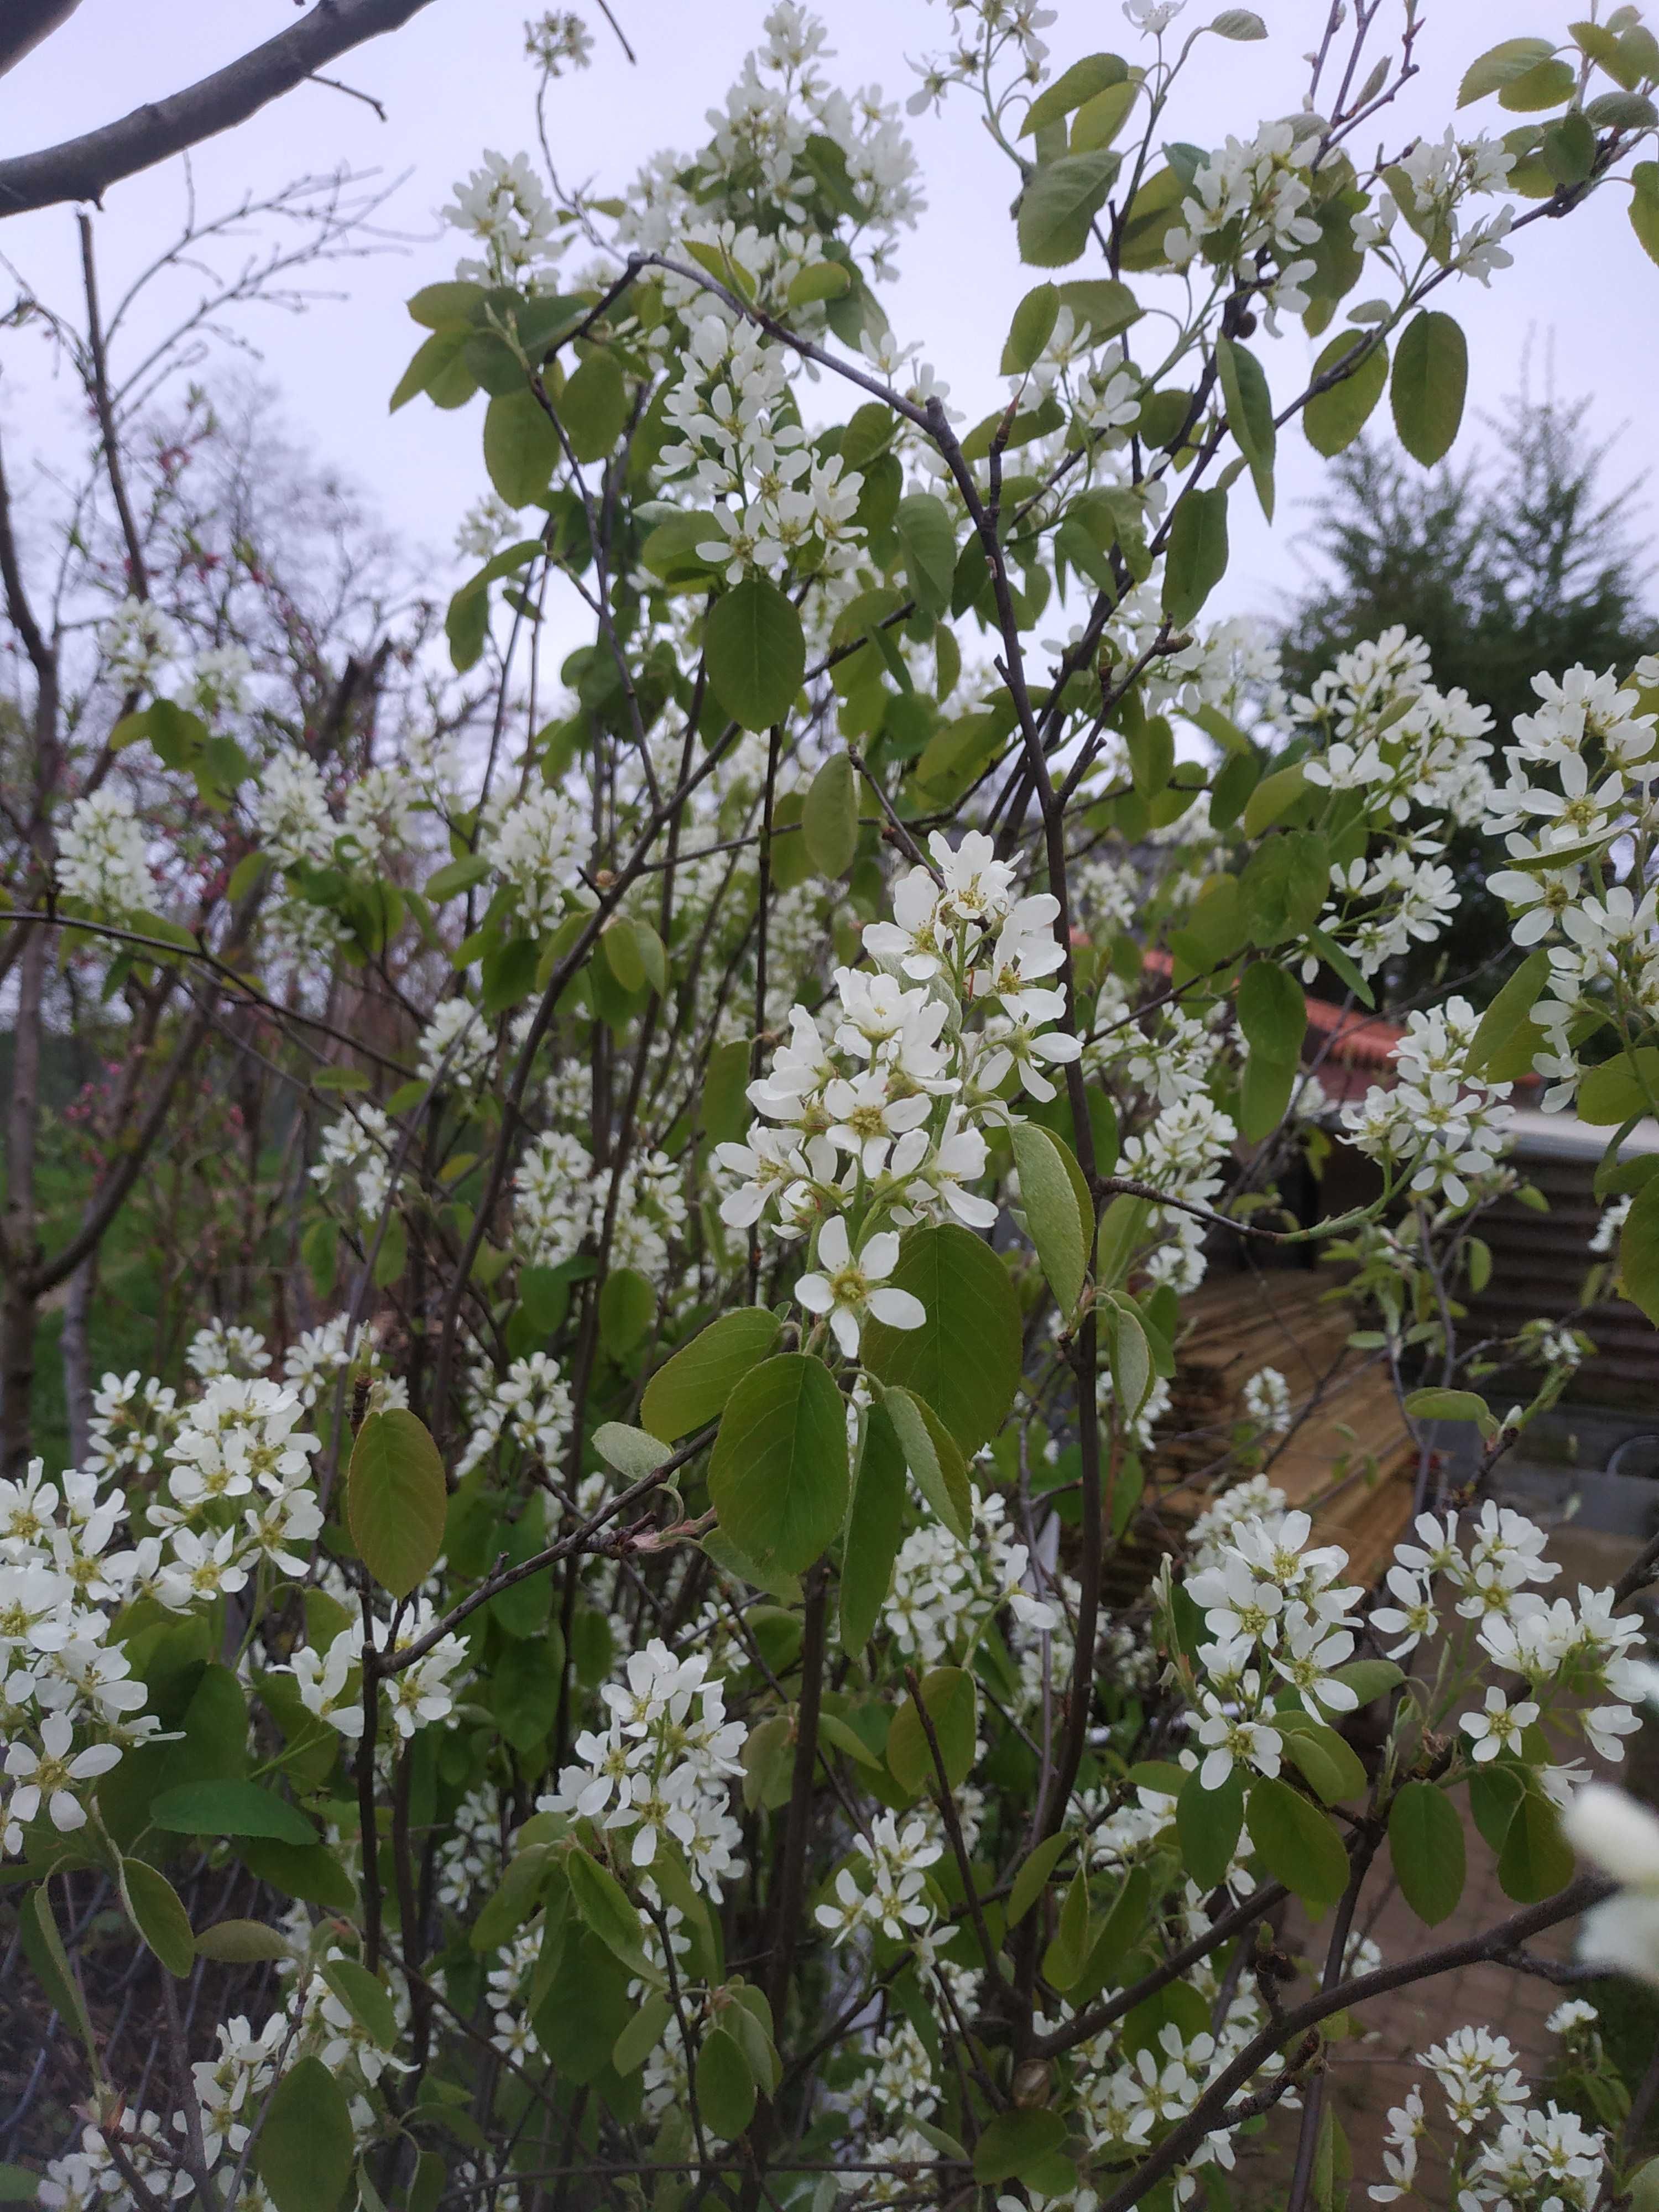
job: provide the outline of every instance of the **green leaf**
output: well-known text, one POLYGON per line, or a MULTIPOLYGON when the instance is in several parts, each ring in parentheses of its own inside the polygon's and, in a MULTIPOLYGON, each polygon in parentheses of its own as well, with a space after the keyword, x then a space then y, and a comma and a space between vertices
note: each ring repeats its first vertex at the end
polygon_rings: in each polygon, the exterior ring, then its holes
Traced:
POLYGON ((356 1909, 357 1901, 355 1886, 336 1854, 325 1844, 301 1847, 267 1838, 244 1838, 234 1842, 235 1855, 261 1880, 288 1896, 316 1903, 335 1911, 349 1912, 356 1909))
POLYGON ((1015 1160, 1020 1180, 1021 1202, 1043 1270, 1063 1316, 1072 1314, 1084 1289, 1093 1235, 1093 1214, 1079 1168, 1061 1139, 1037 1123, 1016 1123, 1011 1132, 1015 1160))
POLYGON ((659 1991, 646 1999, 615 2040, 611 2060, 617 2072, 624 2077, 642 2066, 666 2030, 673 2011, 669 1996, 659 1991))
POLYGON ((672 1447, 641 1429, 614 1422, 602 1424, 593 1433, 593 1445, 608 1463, 631 1481, 643 1479, 672 1456, 672 1447))
POLYGON ((1056 1933, 1042 1955, 1041 1970, 1044 1979, 1062 1992, 1070 1990, 1079 1978, 1086 1965, 1090 1947, 1090 1911, 1087 1869, 1079 1868, 1069 1886, 1058 1919, 1056 1933))
POLYGON ((651 1281, 637 1270, 624 1267, 613 1269, 605 1279, 599 1295, 599 1325, 600 1339, 607 1352, 614 1358, 622 1358, 639 1343, 650 1327, 657 1310, 656 1291, 651 1281))
POLYGON ((498 1650, 490 1671, 489 1705, 503 1739, 526 1759, 537 1752, 555 1724, 563 1672, 562 1639, 556 1626, 550 1638, 506 1641, 498 1650))
MULTIPOLYGON (((976 1698, 973 1676, 963 1668, 943 1666, 930 1670, 920 1681, 921 1703, 933 1723, 949 1786, 954 1790, 964 1782, 975 1762, 976 1723, 976 1698)), ((886 1755, 890 1769, 903 1788, 917 1794, 937 1784, 937 1774, 932 1751, 914 1698, 907 1697, 894 1716, 887 1739, 886 1755)))
POLYGON ((1575 1856, 1565 1838, 1557 1808, 1530 1778, 1504 1838, 1498 1861, 1499 1882, 1506 1895, 1520 1904, 1537 1903, 1559 1893, 1571 1881, 1575 1869, 1575 1856))
POLYGON ((425 1425, 406 1408, 370 1413, 357 1434, 349 1462, 347 1486, 347 1517, 356 1550, 374 1579, 395 1597, 407 1596, 430 1571, 441 1550, 447 1503, 444 1467, 437 1448, 425 1425))
POLYGON ((1498 91, 1554 54, 1551 41, 1539 37, 1520 37, 1504 40, 1481 54, 1467 70, 1461 84, 1457 104, 1460 108, 1498 91))
POLYGON ((1432 1927, 1447 1918, 1461 1900, 1466 1876, 1466 1854, 1462 1820, 1447 1796, 1428 1781, 1409 1780, 1399 1789, 1389 1810, 1389 1843, 1395 1874, 1407 1904, 1420 1920, 1432 1927))
POLYGON ((1133 1421, 1145 1402, 1155 1376, 1150 1343, 1137 1309, 1121 1291, 1106 1293, 1100 1308, 1105 1331, 1115 1406, 1127 1423, 1133 1421))
POLYGON ((31 1890, 19 1913, 19 1935, 22 1948, 51 2005, 62 2020, 74 2026, 83 2045, 94 2081, 103 2080, 103 2069, 79 1984, 69 1963, 45 1881, 31 1890))
POLYGON ((1292 831, 1274 836, 1262 844, 1250 860, 1240 880, 1240 894, 1255 943, 1265 949, 1302 936, 1318 921, 1330 883, 1329 850, 1323 837, 1312 831, 1292 831))
MULTIPOLYGON (((750 1076, 751 1049, 746 1039, 736 1038, 715 1047, 709 1055, 701 1103, 702 1126, 710 1142, 738 1141, 749 1128, 751 1113, 746 1093, 750 1076)), ((775 859, 780 848, 775 848, 774 883, 781 889, 775 859)), ((785 840, 785 848, 799 841, 785 840)))
POLYGON ((1640 245, 1651 260, 1659 263, 1659 162, 1649 161, 1634 164, 1630 173, 1632 197, 1628 205, 1629 221, 1640 245))
POLYGON ((1163 588, 1163 610, 1169 624, 1180 630, 1190 625, 1225 572, 1228 560, 1227 494, 1218 489, 1187 491, 1176 503, 1167 546, 1163 588))
POLYGON ((922 611, 939 616, 950 607, 957 555, 952 519, 945 501, 932 493, 915 493, 900 500, 894 517, 910 594, 922 611))
POLYGON ((1030 266, 1059 267, 1075 261, 1086 251, 1094 219, 1101 210, 1120 166, 1120 157, 1109 149, 1065 156, 1038 167, 1028 180, 1019 203, 1017 222, 1020 258, 1030 266))
POLYGON ((1127 65, 1122 58, 1109 52, 1086 56, 1061 72, 1029 106, 1018 136, 1031 136, 1060 120, 1104 89, 1127 80, 1127 65))
POLYGON ((1191 1772, 1182 1784, 1176 1802, 1176 1824, 1185 1870, 1206 1893, 1215 1888, 1225 1877, 1237 1848, 1243 1824, 1244 1804, 1243 1780, 1236 1766, 1217 1790, 1204 1790, 1198 1771, 1191 1772))
POLYGON ((1123 227, 1119 258, 1120 268, 1133 272, 1165 266, 1164 239, 1177 220, 1187 188, 1175 167, 1166 166, 1140 186, 1131 204, 1123 227))
POLYGON ((1308 789, 1304 763, 1299 762, 1272 772, 1256 782, 1243 811, 1242 827, 1247 837, 1256 837, 1279 820, 1308 789))
MULTIPOLYGON (((1324 391, 1317 392, 1304 405, 1302 419, 1304 434, 1317 453, 1330 459, 1358 440, 1382 394, 1388 381, 1389 356, 1387 343, 1379 335, 1352 372, 1324 391)), ((1356 349, 1363 333, 1349 328, 1338 335, 1322 352, 1315 363, 1311 382, 1328 372, 1356 349)))
POLYGON ((1316 1911, 1334 1902, 1346 1887, 1349 1869, 1346 1852, 1329 1817, 1285 1783, 1260 1776, 1251 1784, 1248 1802, 1248 1826, 1254 1846, 1272 1874, 1316 1911))
POLYGON ((483 287, 467 281, 439 282, 419 289, 406 302, 406 310, 416 323, 431 330, 458 324, 471 325, 483 309, 486 295, 483 287))
POLYGON ((1273 466, 1276 447, 1276 432, 1270 388, 1261 364, 1244 346, 1224 336, 1217 339, 1216 356, 1230 428, 1247 462, 1265 517, 1272 520, 1274 503, 1273 466))
POLYGON ((861 1450, 854 1484, 839 1587, 839 1620, 842 1646, 848 1654, 860 1652, 873 1633, 890 1588, 893 1566, 903 1534, 905 1507, 904 1456, 885 1405, 878 1402, 866 1413, 861 1450))
POLYGON ((988 2185, 1029 2177, 1062 2148, 1066 2137, 1066 2123, 1060 2114, 1044 2108, 1013 2109, 996 2114, 984 2127, 975 2147, 973 2176, 979 2184, 988 2185))
POLYGON ((903 1458, 925 1498, 945 1527, 964 1545, 971 1543, 971 1498, 965 1463, 955 1439, 931 1406, 902 1388, 889 1385, 880 1402, 893 1429, 903 1458))
POLYGON ((1466 1064, 1470 1075, 1482 1075, 1517 1036, 1530 1029, 1528 1017, 1549 976, 1548 951, 1540 946, 1527 956, 1491 1001, 1477 1028, 1466 1064))
POLYGON ((1468 380, 1468 346, 1461 327, 1450 316, 1425 309, 1414 317, 1398 343, 1390 388, 1391 405, 1397 433, 1407 451, 1423 465, 1431 466, 1443 459, 1454 444, 1462 418, 1468 380))
POLYGON ((1324 1804, 1334 1804, 1365 1795, 1369 1780, 1362 1760, 1335 1729, 1316 1721, 1301 1709, 1294 1708, 1279 1717, 1279 1723, 1287 1755, 1324 1804))
POLYGON ((856 773, 848 751, 832 753, 817 771, 805 797, 800 830, 818 873, 832 882, 848 873, 856 855, 859 834, 859 805, 856 773))
POLYGON ((1581 1080, 1576 1103, 1579 1120, 1598 1126, 1613 1126, 1652 1115, 1654 1097, 1659 1095, 1659 1048, 1642 1047, 1617 1054, 1589 1069, 1581 1080))
POLYGON ((561 453, 556 428, 528 386, 490 399, 486 413, 483 428, 483 459, 492 485, 508 507, 519 510, 545 494, 561 453))
POLYGON ((1561 59, 1553 58, 1537 61, 1532 67, 1511 77, 1499 88, 1499 105, 1510 112, 1524 113, 1539 112, 1561 105, 1571 98, 1577 84, 1576 73, 1570 63, 1561 59))
POLYGON ((1010 1929, 1018 1923, 1045 1889, 1054 1867, 1071 1838, 1065 1831, 1060 1831, 1035 1847, 1020 1865, 1008 1898, 1005 1922, 1010 1929))
POLYGON ((1230 7, 1222 10, 1206 27, 1212 32, 1230 40, 1239 42, 1251 42, 1264 40, 1269 35, 1262 18, 1253 10, 1240 7, 1230 7))
POLYGON ((1138 320, 1143 312, 1131 289, 1115 279, 1073 279, 1059 286, 1060 304, 1071 308, 1079 330, 1085 330, 1097 343, 1117 333, 1138 320))
POLYGON ((737 2039, 718 2024, 705 2034, 696 2065, 696 2082, 699 2110, 707 2124, 717 2134, 732 2142, 740 2137, 752 2119, 757 2100, 757 2087, 749 2063, 737 2039))
POLYGON ((1354 1690, 1358 1700, 1358 1710, 1362 1710, 1399 1686, 1404 1679, 1403 1670, 1393 1662, 1378 1660, 1350 1662, 1334 1670, 1334 1677, 1354 1690))
POLYGON ((1103 88, 1085 103, 1077 114, 1072 128, 1070 150, 1076 155, 1103 149, 1112 146, 1132 112, 1141 87, 1131 81, 1103 88))
POLYGON ((1659 1327, 1659 1174, 1644 1183, 1636 1195, 1620 1235, 1619 1256, 1620 1285, 1625 1296, 1637 1304, 1654 1324, 1659 1327))
POLYGON ((428 392, 441 407, 460 404, 477 386, 464 363, 463 354, 471 332, 466 325, 452 323, 434 331, 418 347, 391 395, 388 411, 396 412, 421 392, 428 392))
POLYGON ((0 2203, 36 2204, 38 2201, 42 2176, 38 2172, 8 2162, 0 2162, 0 2203))
POLYGON ((1593 170, 1597 143, 1594 124, 1581 112, 1572 110, 1546 132, 1539 155, 1545 167, 1558 184, 1571 186, 1587 180, 1593 170))
POLYGON ((631 994, 643 989, 647 978, 634 923, 620 915, 606 925, 600 936, 600 945, 613 976, 624 991, 631 994))
POLYGON ((750 575, 719 599, 707 618, 705 651, 709 681, 726 714, 745 728, 763 731, 784 720, 804 682, 806 648, 799 616, 787 597, 770 580, 757 574, 750 575))
POLYGON ((346 2094, 332 2072, 314 2057, 301 2059, 281 2080, 272 2098, 254 2148, 253 2166, 278 2212, 317 2212, 337 2204, 350 2179, 355 2150, 355 2131, 346 2094))
POLYGON ((1297 1061, 1299 1058, 1308 1024, 1305 994, 1301 983, 1284 969, 1267 961, 1255 961, 1245 969, 1237 993, 1237 1018, 1253 1054, 1259 1053, 1269 1060, 1297 1061))
POLYGON ((143 1861, 124 1858, 121 1863, 121 1886, 130 1914, 147 1945, 175 1978, 187 1978, 195 1964, 195 1937, 183 1905, 166 1876, 143 1861))
POLYGON ((851 289, 852 277, 847 267, 839 262, 825 261, 803 268, 791 282, 787 296, 790 307, 799 307, 839 297, 851 289))
POLYGON ((391 2051, 397 2045, 398 2032, 396 2013, 391 1996, 382 1981, 358 1962, 345 1958, 325 1961, 320 1969, 325 1981, 355 2018, 382 2051, 391 2051))
POLYGON ((565 384, 556 400, 556 408, 577 462, 586 464, 607 459, 627 426, 630 403, 622 368, 615 356, 603 350, 592 352, 565 384))
POLYGON ((1040 356, 1054 329, 1060 305, 1058 288, 1051 283, 1043 283, 1026 294, 1016 308, 1000 361, 1000 373, 1006 375, 1018 375, 1029 370, 1040 356))
POLYGON ((898 1332, 872 1320, 863 1331, 864 1363, 879 1381, 907 1389, 938 1411, 965 1454, 975 1452, 1002 1425, 1018 1388, 1023 1333, 1018 1299, 1001 1261, 988 1245, 957 1224, 946 1224, 907 1232, 890 1283, 920 1298, 927 1318, 921 1328, 898 1332))
POLYGON ((1452 1389, 1426 1388, 1410 1392, 1403 1401, 1406 1412, 1415 1419, 1472 1422, 1478 1425, 1483 1436, 1489 1439, 1498 1432, 1499 1424, 1486 1401, 1474 1392, 1452 1389))
POLYGON ((445 626, 453 665, 459 674, 469 671, 480 659, 488 633, 489 605, 488 591, 470 592, 465 587, 452 597, 446 616, 445 626))
POLYGON ((294 1944, 276 1928, 248 1919, 232 1919, 217 1922, 197 1934, 194 1945, 198 1955, 215 1961, 234 1964, 251 1964, 292 1958, 294 1944))
POLYGON ((1102 1218, 1096 1247, 1096 1280, 1102 1290, 1115 1286, 1126 1274, 1146 1228, 1147 1201, 1124 1194, 1112 1200, 1102 1218))
POLYGON ((650 1379, 641 1403, 641 1419, 648 1432, 672 1442, 719 1418, 738 1383, 763 1360, 775 1341, 781 1327, 777 1317, 765 1308, 754 1306, 720 1316, 667 1360, 650 1379))
POLYGON ((150 1803, 150 1819, 155 1825, 173 1832, 200 1835, 267 1837, 297 1845, 314 1844, 319 1839, 317 1829, 296 1808, 271 1792, 247 1781, 221 1779, 191 1783, 161 1791, 150 1803))
POLYGON ((564 1863, 574 1903, 582 1920, 609 1951, 631 1972, 642 1973, 653 1987, 660 1985, 663 1977, 648 1965, 644 1949, 644 1928, 641 1914, 614 1875, 586 1850, 579 1849, 570 1851, 564 1863))
POLYGON ((799 1573, 818 1558, 842 1525, 849 1491, 845 1414, 842 1395, 823 1364, 799 1352, 776 1355, 744 1376, 731 1394, 710 1457, 708 1490, 721 1527, 741 1550, 764 1568, 799 1573))

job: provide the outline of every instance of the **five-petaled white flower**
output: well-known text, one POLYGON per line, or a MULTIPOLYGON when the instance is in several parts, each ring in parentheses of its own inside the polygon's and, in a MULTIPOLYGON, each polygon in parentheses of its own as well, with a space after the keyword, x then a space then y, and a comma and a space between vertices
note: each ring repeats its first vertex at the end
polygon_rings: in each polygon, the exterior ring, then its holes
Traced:
POLYGON ((867 1316, 895 1329, 908 1330, 922 1327, 927 1314, 920 1300, 909 1292, 884 1284, 898 1260, 899 1238, 896 1231, 884 1231, 868 1237, 854 1260, 845 1221, 833 1215, 819 1231, 817 1255, 824 1270, 803 1275, 796 1285, 796 1298, 811 1314, 828 1316, 829 1325, 844 1356, 857 1358, 861 1322, 867 1316))

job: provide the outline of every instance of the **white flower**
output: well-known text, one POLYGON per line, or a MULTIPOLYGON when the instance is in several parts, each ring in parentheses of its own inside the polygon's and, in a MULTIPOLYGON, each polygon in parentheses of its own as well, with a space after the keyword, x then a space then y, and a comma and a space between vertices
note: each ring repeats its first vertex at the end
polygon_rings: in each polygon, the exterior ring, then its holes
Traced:
POLYGON ((104 914, 125 915, 149 907, 155 888, 149 864, 147 838, 131 798, 106 784, 95 793, 76 800, 58 836, 57 880, 60 891, 104 914))
POLYGON ((27 1824, 38 1816, 43 1799, 55 1828, 69 1832, 84 1826, 88 1816, 71 1784, 96 1778, 117 1765, 122 1754, 118 1747, 108 1743, 91 1745, 72 1757, 69 1756, 73 1734, 72 1722, 64 1713, 52 1713, 41 1723, 41 1750, 39 1753, 26 1743, 14 1742, 7 1753, 3 1772, 15 1783, 7 1809, 8 1820, 27 1824))
POLYGON ((1603 1964, 1659 1987, 1659 1816, 1624 1793, 1599 1783, 1589 1783, 1577 1793, 1563 1816, 1563 1828, 1573 1850, 1597 1864, 1621 1885, 1616 1894, 1592 1908, 1581 1923, 1579 1955, 1589 1962, 1603 1964))
POLYGON ((1540 1709, 1536 1704, 1527 1700, 1510 1705, 1502 1688, 1494 1684, 1486 1691, 1484 1711, 1462 1716, 1460 1725, 1473 1741, 1472 1758, 1478 1763, 1490 1763, 1503 1749, 1516 1750, 1522 1733, 1538 1720, 1540 1709))
POLYGON ((811 1313, 829 1316, 830 1326, 845 1358, 857 1358, 861 1322, 867 1316, 890 1328, 905 1330, 921 1328, 927 1318, 921 1302, 907 1291, 881 1286, 896 1263, 900 1240, 896 1231, 880 1232, 867 1238, 854 1261, 845 1220, 837 1214, 825 1222, 818 1237, 817 1256, 829 1272, 805 1274, 796 1283, 796 1298, 811 1313))

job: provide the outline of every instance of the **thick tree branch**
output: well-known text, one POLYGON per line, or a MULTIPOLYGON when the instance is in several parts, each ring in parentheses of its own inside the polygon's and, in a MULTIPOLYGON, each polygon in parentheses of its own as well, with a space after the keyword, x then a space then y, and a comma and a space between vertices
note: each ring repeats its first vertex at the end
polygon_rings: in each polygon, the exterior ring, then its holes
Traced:
POLYGON ((111 185, 237 125, 352 48, 409 21, 429 0, 321 0, 303 19, 216 72, 159 102, 147 103, 116 122, 54 146, 0 162, 0 216, 70 201, 100 201, 111 185))

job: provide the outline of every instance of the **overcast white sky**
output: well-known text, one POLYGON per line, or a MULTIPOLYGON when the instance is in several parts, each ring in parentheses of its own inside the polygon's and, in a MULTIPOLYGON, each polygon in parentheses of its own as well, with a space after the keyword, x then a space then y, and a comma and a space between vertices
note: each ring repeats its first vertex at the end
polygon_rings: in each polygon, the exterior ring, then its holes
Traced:
MULTIPOLYGON (((386 105, 387 123, 340 93, 307 84, 195 155, 198 200, 210 210, 345 160, 392 177, 409 171, 386 216, 416 242, 323 278, 349 291, 296 318, 264 312, 246 323, 294 428, 322 459, 342 465, 408 542, 432 550, 436 574, 447 570, 456 520, 483 488, 478 407, 446 416, 422 401, 389 417, 386 398, 418 337, 400 303, 418 285, 449 273, 455 249, 434 213, 486 145, 509 152, 534 144, 531 74, 521 56, 525 0, 434 0, 410 26, 345 58, 338 73, 386 105)), ((1488 293, 1466 282, 1448 299, 1471 338, 1472 414, 1515 388, 1529 335, 1538 361, 1552 341, 1559 390, 1595 395, 1595 423, 1604 434, 1628 422, 1618 460, 1633 474, 1659 459, 1659 425, 1652 404, 1659 272, 1638 247, 1618 190, 1567 222, 1536 224, 1488 293)), ((901 337, 917 338, 973 420, 997 398, 996 362, 1012 306, 1035 277, 1018 265, 1006 219, 1011 174, 962 96, 911 125, 926 169, 929 210, 902 251, 902 283, 888 301, 901 337)), ((643 156, 665 144, 690 150, 759 29, 763 0, 613 0, 640 60, 631 68, 592 6, 596 66, 554 89, 554 150, 565 176, 622 190, 643 156)), ((0 145, 22 151, 94 127, 202 75, 293 20, 295 0, 84 0, 68 26, 0 82, 0 145)), ((1271 39, 1254 46, 1207 41, 1170 135, 1208 145, 1297 103, 1321 0, 1257 0, 1271 39)), ((1417 130, 1444 128, 1467 61, 1497 39, 1535 31, 1564 37, 1569 0, 1429 0, 1421 79, 1379 124, 1391 149, 1417 130)), ((840 80, 904 97, 915 84, 906 61, 946 42, 947 11, 924 0, 823 0, 840 80)), ((1272 613, 1299 574, 1291 541, 1306 526, 1320 467, 1294 432, 1285 440, 1278 524, 1271 532, 1236 499, 1237 558, 1224 604, 1272 613)), ((177 226, 183 177, 176 161, 114 187, 96 225, 106 295, 177 226)), ((50 382, 44 348, 29 332, 0 331, 0 418, 15 447, 61 441, 70 422, 70 393, 50 382)), ((73 215, 65 208, 0 222, 0 246, 46 296, 72 305, 78 276, 73 215)), ((1136 52, 1115 0, 1055 0, 1059 18, 1048 34, 1057 67, 1102 46, 1136 52)), ((1266 356, 1276 389, 1285 386, 1315 349, 1296 328, 1266 356)), ((1473 113, 1494 131, 1506 121, 1493 102, 1473 113)), ((1203 21, 1214 0, 1191 0, 1188 20, 1203 21)))

